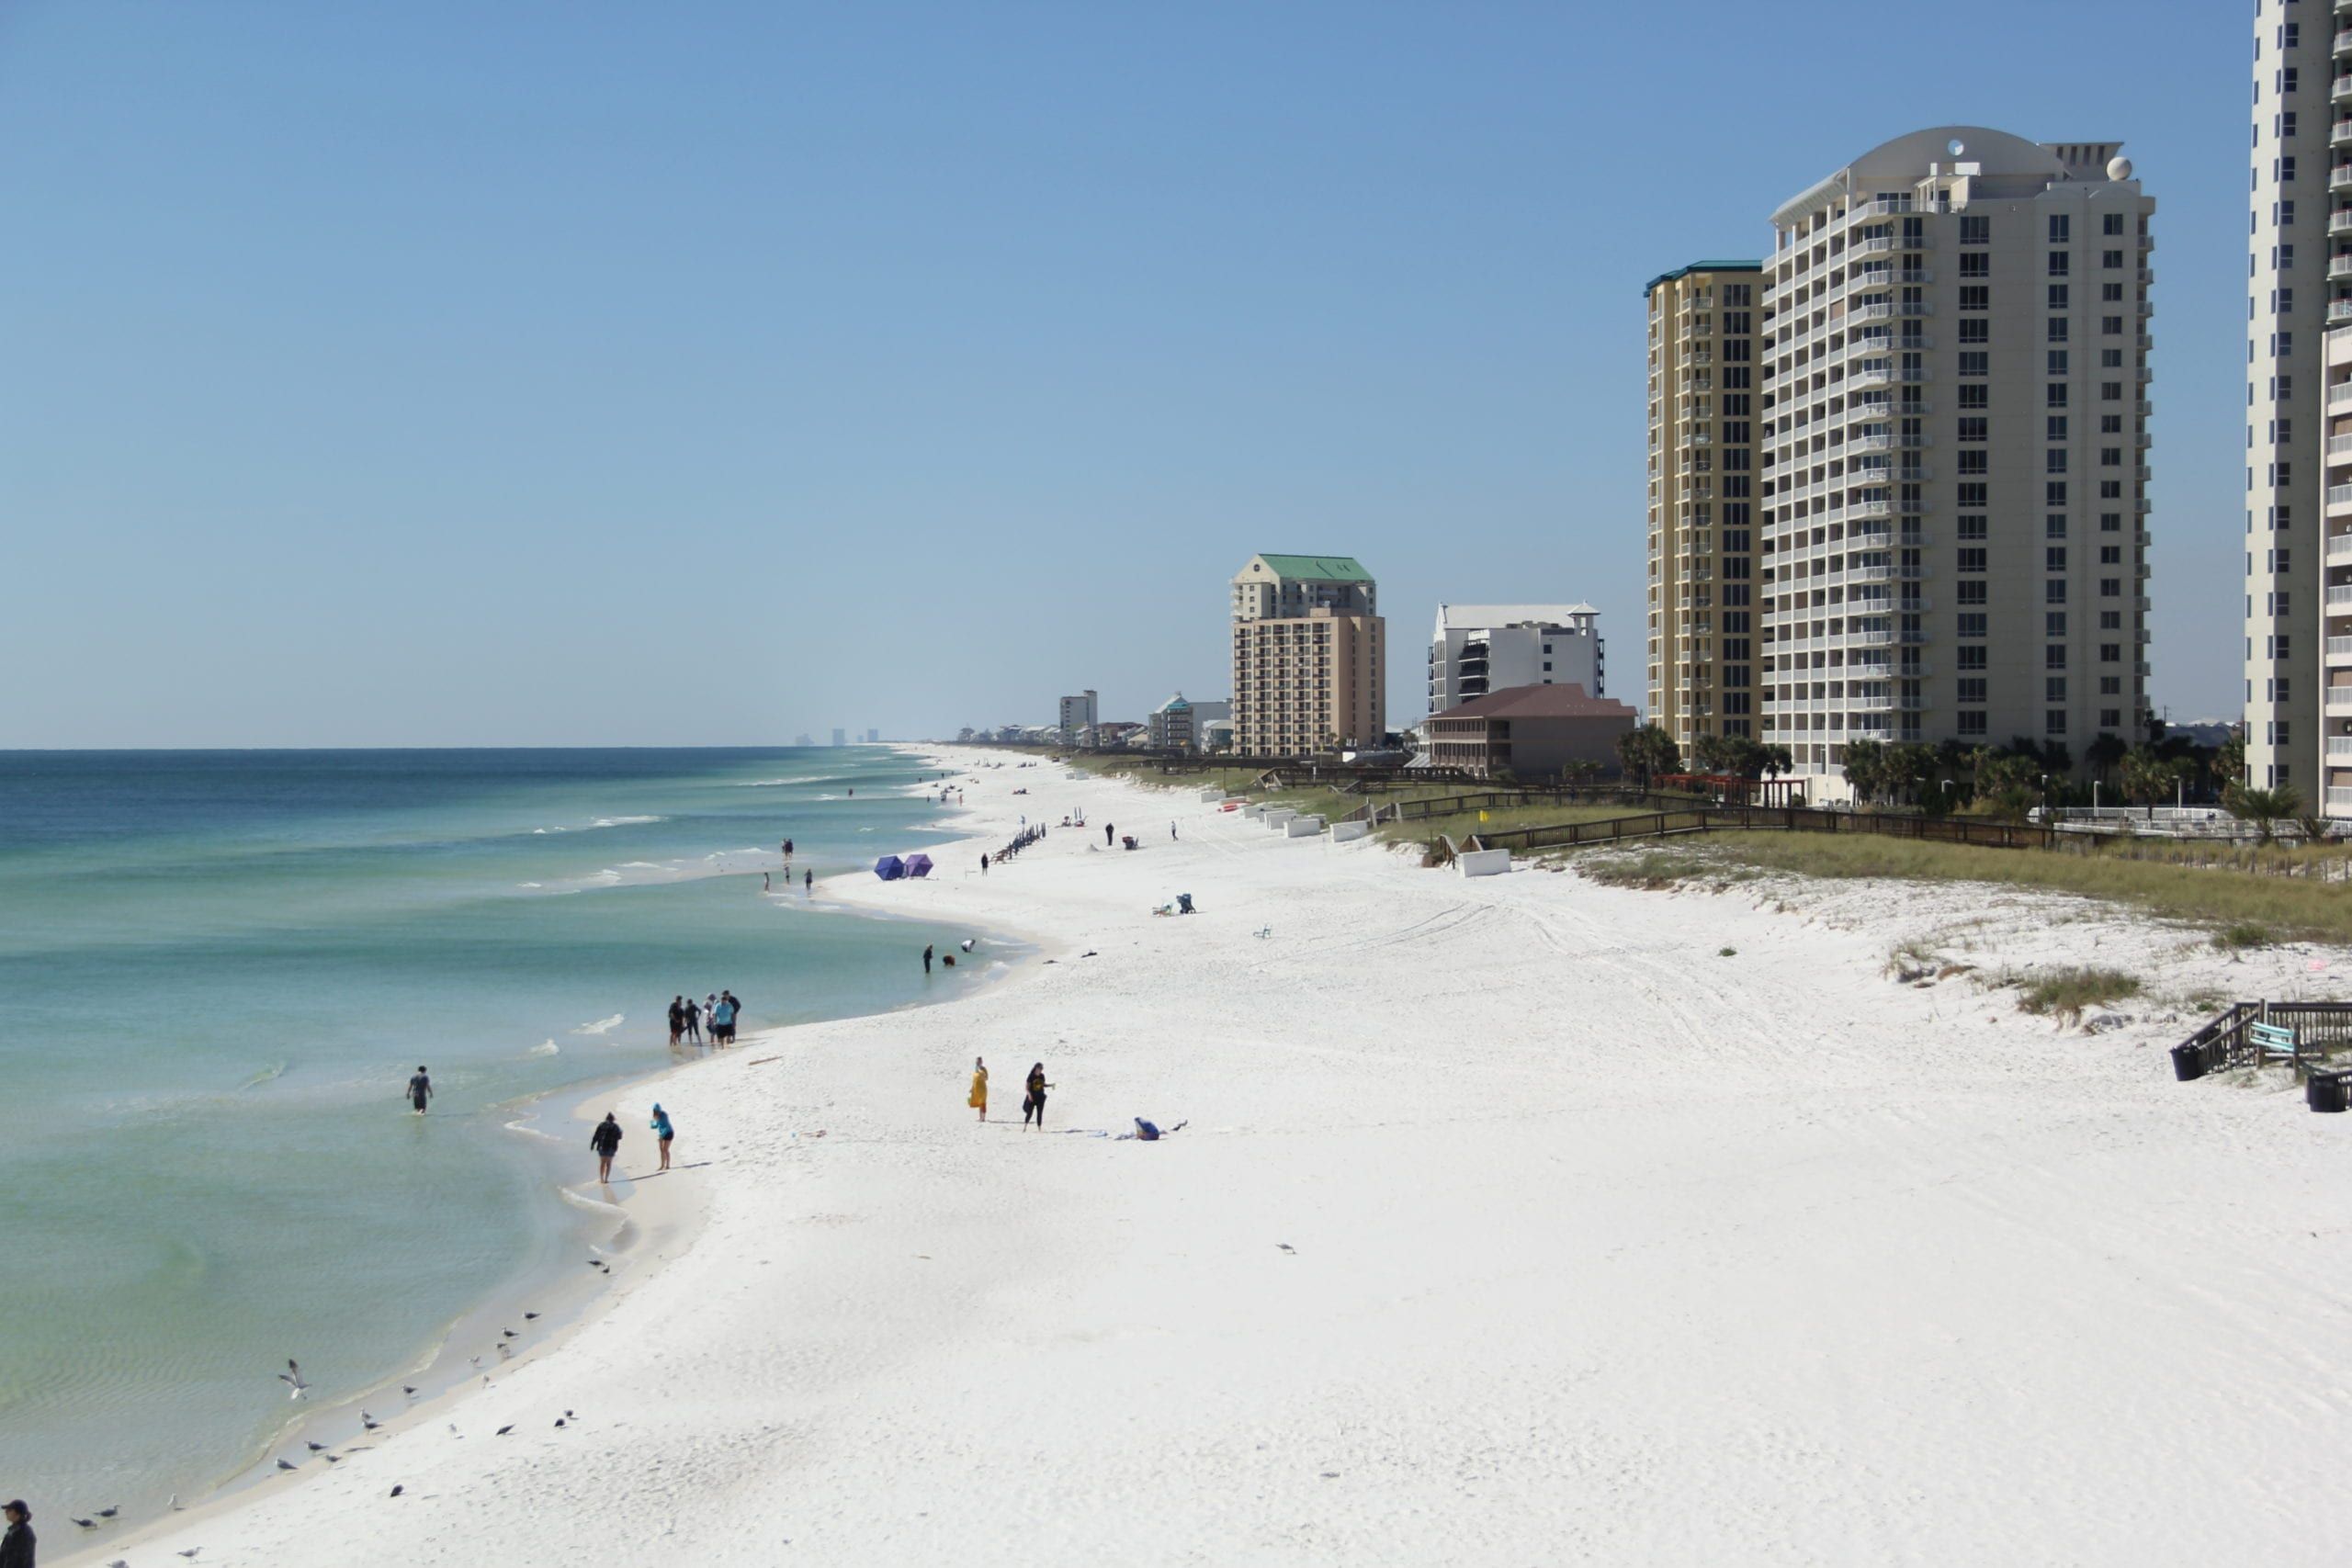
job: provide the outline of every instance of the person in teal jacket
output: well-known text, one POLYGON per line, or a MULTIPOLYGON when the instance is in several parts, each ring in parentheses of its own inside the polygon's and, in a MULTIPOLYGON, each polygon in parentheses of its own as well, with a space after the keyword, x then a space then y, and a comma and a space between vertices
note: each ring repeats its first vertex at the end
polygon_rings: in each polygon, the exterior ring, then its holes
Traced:
POLYGON ((667 1171, 671 1167, 671 1159, 674 1133, 674 1128, 667 1113, 657 1102, 652 1109, 651 1131, 655 1134, 660 1148, 660 1171, 667 1171))

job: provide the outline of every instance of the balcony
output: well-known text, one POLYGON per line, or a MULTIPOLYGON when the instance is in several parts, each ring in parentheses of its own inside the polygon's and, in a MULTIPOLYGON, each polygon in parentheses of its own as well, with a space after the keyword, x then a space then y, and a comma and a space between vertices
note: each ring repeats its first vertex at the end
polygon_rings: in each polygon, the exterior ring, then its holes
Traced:
POLYGON ((2352 116, 2335 119, 2331 127, 2331 146, 2352 145, 2352 116))
POLYGON ((2324 492, 2324 504, 2331 514, 2335 514, 2338 508, 2352 508, 2352 484, 2329 486, 2324 492))
POLYGON ((2328 276, 2332 279, 2352 277, 2352 252, 2337 254, 2331 258, 2327 272, 2328 276))
MULTIPOLYGON (((2352 667, 2352 635, 2325 637, 2324 656, 2326 664, 2332 667, 2352 667)), ((2352 737, 2345 737, 2347 746, 2352 746, 2352 737)))
POLYGON ((2331 300, 2326 314, 2327 324, 2332 328, 2343 323, 2352 321, 2352 299, 2331 300))
POLYGON ((2346 28, 2335 32, 2332 48, 2334 54, 2340 57, 2352 53, 2352 28, 2346 28))
POLYGON ((2326 790, 2325 814, 2332 817, 2352 815, 2352 789, 2331 787, 2326 790))
POLYGON ((2335 210, 2329 215, 2328 232, 2332 235, 2352 233, 2352 209, 2335 210))
POLYGON ((2352 686, 2332 686, 2326 689, 2324 711, 2329 717, 2352 717, 2352 686))
POLYGON ((2331 85, 2331 100, 2339 103, 2352 99, 2352 73, 2335 77, 2331 85))
POLYGON ((2341 164, 2331 167, 2328 185, 2331 190, 2352 188, 2352 164, 2341 164))

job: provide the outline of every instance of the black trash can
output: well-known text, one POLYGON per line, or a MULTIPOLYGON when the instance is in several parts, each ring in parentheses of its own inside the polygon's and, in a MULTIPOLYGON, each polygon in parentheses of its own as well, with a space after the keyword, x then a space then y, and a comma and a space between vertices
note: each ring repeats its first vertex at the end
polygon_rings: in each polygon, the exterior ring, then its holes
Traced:
POLYGON ((2204 1077, 2208 1069, 2205 1048, 2196 1043, 2185 1043, 2172 1047, 2171 1055, 2177 1081, 2189 1081, 2204 1077))
POLYGON ((2308 1109, 2315 1112, 2344 1112, 2352 1109, 2352 1074, 2338 1070, 2327 1071, 2312 1071, 2307 1077, 2306 1094, 2308 1109))

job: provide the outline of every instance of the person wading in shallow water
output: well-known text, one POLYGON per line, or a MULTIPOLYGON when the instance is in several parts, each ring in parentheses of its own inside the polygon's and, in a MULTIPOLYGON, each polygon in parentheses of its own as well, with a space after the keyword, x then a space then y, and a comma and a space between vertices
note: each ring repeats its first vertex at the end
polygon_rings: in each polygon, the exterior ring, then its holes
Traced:
POLYGON ((415 1114, 422 1116, 425 1113, 434 1091, 425 1066, 420 1065, 415 1075, 409 1081, 407 1092, 415 1114))
POLYGON ((922 964, 925 975, 929 976, 933 971, 934 950, 933 945, 928 943, 922 953, 922 964))
POLYGON ((592 1133, 591 1145, 599 1160, 598 1181, 602 1183, 609 1183, 612 1163, 623 1137, 623 1132, 614 1112, 608 1111, 607 1117, 592 1133))

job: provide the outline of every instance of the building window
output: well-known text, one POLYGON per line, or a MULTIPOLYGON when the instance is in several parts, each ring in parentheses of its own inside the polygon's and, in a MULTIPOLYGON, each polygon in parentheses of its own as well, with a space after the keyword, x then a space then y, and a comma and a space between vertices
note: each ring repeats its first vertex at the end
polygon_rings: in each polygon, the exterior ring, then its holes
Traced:
POLYGON ((1987 734, 1985 711, 1962 709, 1956 713, 1958 733, 1963 736, 1980 736, 1987 734))
POLYGON ((2055 736, 2063 736, 2066 729, 2064 709, 2048 709, 2045 717, 2045 734, 2055 736))
POLYGON ((1964 244, 1986 244, 1990 243, 1989 215, 1963 215, 1961 220, 1961 242, 1964 244))
POLYGON ((1982 547, 1961 547, 1957 553, 1957 570, 1962 572, 1982 573, 1987 570, 1987 550, 1982 547))
POLYGON ((1976 703, 1980 704, 1986 701, 1987 680, 1983 677, 1963 677, 1957 681, 1956 701, 1962 704, 1976 703))

